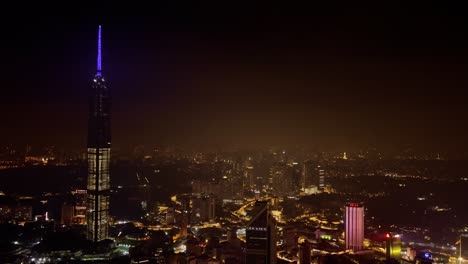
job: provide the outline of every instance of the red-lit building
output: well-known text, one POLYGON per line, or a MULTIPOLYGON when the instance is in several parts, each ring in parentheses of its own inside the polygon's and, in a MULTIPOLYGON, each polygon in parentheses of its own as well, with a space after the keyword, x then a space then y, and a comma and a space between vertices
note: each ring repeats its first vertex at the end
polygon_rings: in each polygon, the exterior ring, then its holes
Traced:
POLYGON ((352 249, 353 251, 357 251, 362 250, 363 246, 364 236, 364 208, 362 205, 355 203, 349 203, 345 209, 345 241, 347 249, 352 249))

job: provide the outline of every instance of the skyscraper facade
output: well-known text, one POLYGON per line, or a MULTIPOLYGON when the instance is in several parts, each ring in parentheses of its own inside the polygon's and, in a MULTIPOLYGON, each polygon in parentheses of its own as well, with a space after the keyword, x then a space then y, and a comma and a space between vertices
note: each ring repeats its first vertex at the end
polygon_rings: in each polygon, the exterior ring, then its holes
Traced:
POLYGON ((276 225, 268 207, 268 203, 263 201, 256 201, 253 210, 254 214, 251 220, 248 224, 246 232, 246 264, 276 264, 276 225))
POLYGON ((101 26, 99 26, 98 35, 97 64, 97 70, 92 81, 92 89, 90 99, 90 106, 88 126, 88 142, 87 151, 88 169, 87 192, 87 239, 97 242, 108 238, 109 205, 110 193, 110 179, 109 170, 111 145, 110 128, 110 101, 109 90, 102 73, 101 36, 101 26))
POLYGON ((353 251, 357 251, 362 250, 363 246, 364 238, 364 208, 362 205, 355 203, 349 203, 345 208, 345 241, 347 249, 352 249, 353 251))

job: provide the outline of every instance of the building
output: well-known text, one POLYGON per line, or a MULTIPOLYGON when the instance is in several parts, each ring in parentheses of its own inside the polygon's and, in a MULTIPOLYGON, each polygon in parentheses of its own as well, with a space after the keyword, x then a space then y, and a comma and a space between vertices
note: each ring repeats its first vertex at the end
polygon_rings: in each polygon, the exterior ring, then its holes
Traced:
POLYGON ((16 199, 10 196, 1 195, 0 198, 0 223, 7 223, 11 221, 15 218, 15 207, 17 203, 16 199))
POLYGON ((191 198, 191 202, 192 206, 191 211, 191 222, 193 223, 208 222, 214 222, 215 218, 215 197, 211 195, 204 195, 202 196, 195 196, 191 198))
POLYGON ((364 208, 362 205, 355 203, 349 203, 345 208, 345 241, 347 249, 352 249, 353 251, 357 251, 362 250, 363 246, 364 236, 364 208))
POLYGON ((189 216, 190 208, 190 200, 189 198, 185 196, 186 197, 182 197, 181 202, 181 211, 180 230, 180 236, 183 237, 187 237, 188 233, 189 216))
POLYGON ((302 174, 301 187, 304 191, 316 188, 318 192, 323 192, 326 186, 325 183, 325 170, 323 166, 318 164, 315 162, 309 160, 304 162, 303 167, 302 174))
POLYGON ((85 190, 74 190, 76 191, 72 191, 72 193, 74 197, 74 214, 73 223, 76 224, 81 225, 85 225, 86 223, 86 201, 87 191, 85 190))
POLYGON ((256 181, 253 168, 251 165, 249 168, 248 166, 244 172, 244 176, 246 179, 247 185, 249 190, 255 190, 256 188, 256 181))
POLYGON ((291 226, 284 226, 280 232, 279 230, 279 237, 283 241, 280 241, 283 246, 288 249, 289 249, 293 248, 297 246, 299 237, 299 233, 297 227, 291 226))
POLYGON ((97 242, 108 238, 108 232, 110 187, 109 183, 110 179, 109 170, 111 144, 110 129, 110 101, 109 90, 102 73, 101 36, 101 26, 99 26, 98 35, 97 64, 97 70, 92 82, 92 86, 90 108, 88 124, 88 146, 87 151, 88 169, 87 192, 87 212, 86 216, 87 224, 87 239, 97 242))
POLYGON ((268 207, 268 203, 263 201, 256 201, 253 210, 254 214, 247 226, 246 235, 246 264, 276 264, 276 225, 272 215, 268 207))
POLYGON ((414 261, 416 257, 417 252, 416 251, 416 250, 410 247, 407 247, 406 250, 406 255, 405 260, 410 261, 414 261))
POLYGON ((228 231, 227 236, 227 240, 220 242, 220 245, 222 253, 221 259, 224 261, 221 263, 232 264, 245 264, 245 243, 237 237, 237 230, 234 228, 228 231))
POLYGON ((463 259, 464 260, 468 260, 468 235, 463 235, 460 237, 459 244, 460 254, 459 258, 463 259))
POLYGON ((32 221, 33 216, 32 211, 32 206, 30 205, 18 205, 15 209, 15 219, 21 221, 32 221))
POLYGON ((325 171, 323 167, 324 166, 317 165, 316 169, 318 178, 318 189, 323 192, 325 188, 325 171))
POLYGON ((143 176, 140 176, 137 171, 136 175, 138 184, 138 188, 136 190, 135 196, 135 200, 141 201, 140 202, 140 206, 143 213, 145 214, 149 211, 148 210, 149 203, 151 199, 151 188, 150 183, 147 177, 143 176))
POLYGON ((0 223, 19 222, 23 223, 27 221, 31 221, 33 219, 32 208, 32 197, 20 197, 18 200, 10 196, 0 195, 0 223))
POLYGON ((217 194, 217 196, 220 192, 220 186, 211 181, 199 180, 193 180, 192 183, 192 193, 193 195, 212 194, 217 194))
POLYGON ((74 208, 73 204, 68 203, 64 203, 63 205, 62 203, 61 214, 61 219, 60 224, 65 225, 70 225, 73 223, 74 215, 74 208))
POLYGON ((33 209, 34 199, 31 197, 24 196, 26 197, 19 197, 18 199, 18 203, 15 209, 15 219, 18 221, 32 221, 33 219, 33 209))
POLYGON ((294 184, 295 168, 290 164, 280 162, 276 162, 270 167, 269 180, 268 184, 271 188, 272 194, 281 197, 290 196, 295 194, 295 191, 300 190, 294 184))
POLYGON ((298 248, 299 248, 298 255, 298 264, 310 264, 311 262, 311 246, 309 242, 305 239, 301 239, 303 240, 299 241, 298 248))
POLYGON ((393 258, 392 259, 400 260, 401 256, 401 240, 399 235, 395 234, 387 233, 385 237, 386 238, 385 242, 386 254, 387 259, 393 258))
POLYGON ((165 221, 166 225, 173 225, 175 222, 175 212, 173 207, 169 207, 166 212, 166 216, 165 221))

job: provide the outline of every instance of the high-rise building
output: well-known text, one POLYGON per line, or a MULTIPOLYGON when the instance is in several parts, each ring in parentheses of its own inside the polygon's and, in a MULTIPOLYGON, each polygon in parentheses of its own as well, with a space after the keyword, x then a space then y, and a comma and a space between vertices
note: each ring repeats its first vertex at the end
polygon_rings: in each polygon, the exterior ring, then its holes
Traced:
POLYGON ((386 240, 385 241, 386 255, 387 259, 393 258, 394 259, 399 260, 401 257, 401 242, 400 235, 396 234, 387 233, 385 236, 386 240))
POLYGON ((269 184, 273 193, 271 194, 282 197, 285 196, 294 195, 296 190, 300 188, 295 188, 294 183, 294 174, 295 168, 289 164, 280 162, 276 162, 270 167, 269 184))
POLYGON ((246 235, 246 264, 276 264, 276 226, 275 221, 268 207, 268 203, 264 201, 256 201, 253 210, 254 214, 247 226, 246 235))
POLYGON ((353 251, 357 251, 362 250, 363 246, 364 236, 364 208, 362 205, 355 203, 349 203, 345 209, 345 240, 347 249, 352 249, 353 251))
POLYGON ((302 239, 302 241, 299 241, 298 247, 299 249, 298 253, 298 257, 299 259, 298 264, 310 264, 311 262, 311 246, 309 242, 305 239, 302 239))
POLYGON ((65 225, 70 225, 73 223, 74 213, 74 208, 73 204, 67 202, 63 204, 61 210, 61 219, 60 224, 65 225))
POLYGON ((325 170, 323 166, 318 164, 316 162, 308 160, 304 162, 303 167, 302 173, 301 188, 304 190, 312 188, 317 188, 318 192, 323 192, 325 188, 325 170))
POLYGON ((325 188, 325 171, 323 167, 324 166, 317 165, 317 168, 316 168, 318 176, 318 186, 319 190, 323 192, 325 188))
POLYGON ((191 211, 192 213, 191 218, 191 222, 193 223, 208 222, 214 222, 215 218, 215 197, 211 195, 203 195, 201 196, 195 196, 191 198, 191 202, 192 206, 191 211))
POLYGON ((167 225, 171 225, 175 223, 175 215, 174 208, 172 207, 170 207, 167 209, 165 222, 167 225))
POLYGON ((87 191, 85 190, 74 190, 76 191, 72 191, 72 193, 74 197, 74 217, 73 222, 74 224, 85 225, 86 223, 86 203, 87 203, 86 199, 87 195, 87 191))
POLYGON ((220 186, 212 181, 202 180, 193 180, 192 183, 192 194, 195 195, 204 195, 219 194, 220 192, 220 186))
POLYGON ((459 244, 459 258, 463 260, 468 260, 468 235, 463 235, 460 237, 459 244))
POLYGON ((189 197, 182 197, 181 202, 181 209, 182 215, 181 213, 180 228, 180 236, 183 237, 187 237, 188 233, 189 216, 190 208, 190 201, 189 197))
POLYGON ((92 81, 92 86, 90 108, 88 124, 88 145, 87 151, 88 169, 87 192, 87 239, 97 242, 108 238, 109 205, 110 191, 110 187, 109 183, 110 179, 109 170, 111 144, 110 127, 110 99, 109 90, 102 73, 101 36, 101 26, 99 26, 98 35, 97 64, 97 70, 92 81))

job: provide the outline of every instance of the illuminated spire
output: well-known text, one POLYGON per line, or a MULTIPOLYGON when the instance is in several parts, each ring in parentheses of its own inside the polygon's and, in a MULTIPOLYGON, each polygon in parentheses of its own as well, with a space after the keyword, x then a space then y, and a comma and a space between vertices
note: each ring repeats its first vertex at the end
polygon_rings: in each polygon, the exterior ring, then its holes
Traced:
POLYGON ((97 60, 97 71, 96 75, 100 76, 101 75, 102 67, 101 43, 101 25, 99 25, 98 34, 98 43, 97 60))

